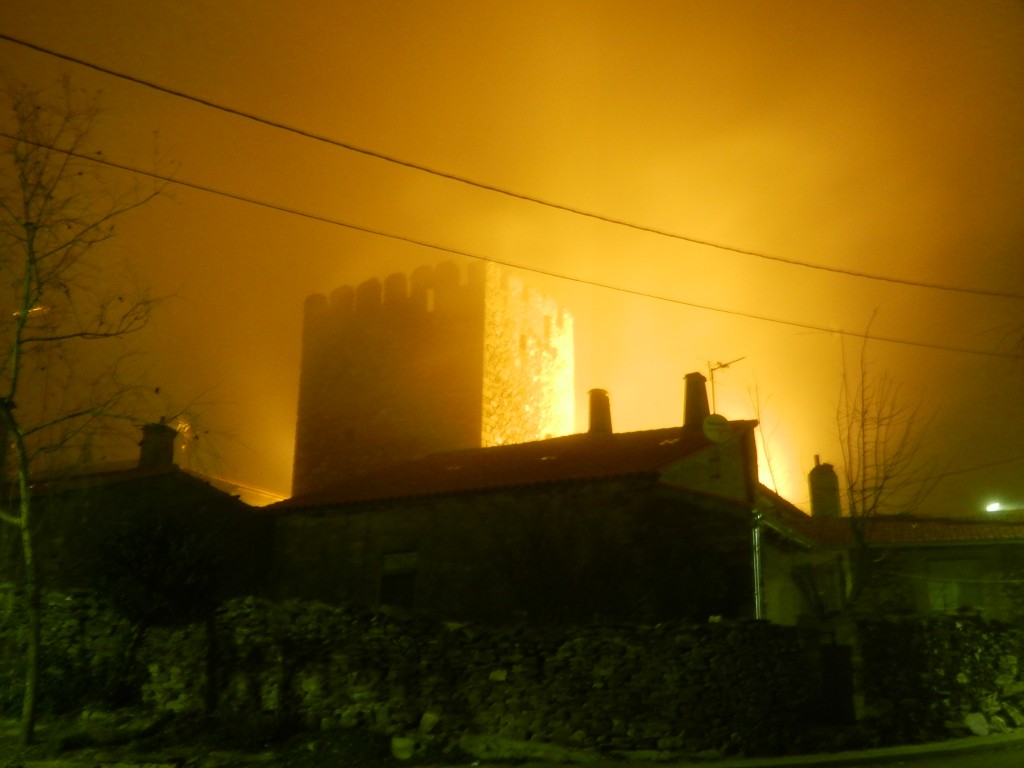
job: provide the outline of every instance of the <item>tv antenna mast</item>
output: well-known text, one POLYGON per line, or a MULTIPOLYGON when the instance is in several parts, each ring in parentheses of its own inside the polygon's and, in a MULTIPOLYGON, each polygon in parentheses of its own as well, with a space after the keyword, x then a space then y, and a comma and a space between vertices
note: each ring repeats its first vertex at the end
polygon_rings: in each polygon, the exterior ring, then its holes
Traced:
POLYGON ((709 378, 711 386, 711 409, 712 413, 717 413, 715 393, 715 379, 714 377, 715 371, 728 368, 732 365, 745 359, 745 356, 724 363, 722 362, 713 363, 708 361, 709 378))

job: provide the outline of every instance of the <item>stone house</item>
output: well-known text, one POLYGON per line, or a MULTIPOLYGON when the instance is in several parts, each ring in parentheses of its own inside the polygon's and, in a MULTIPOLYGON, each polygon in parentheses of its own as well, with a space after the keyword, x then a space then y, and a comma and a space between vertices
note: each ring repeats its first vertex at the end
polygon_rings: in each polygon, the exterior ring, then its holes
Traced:
MULTIPOLYGON (((275 518, 271 578, 272 594, 395 606, 445 617, 509 621, 527 617, 545 620, 589 620, 595 618, 652 621, 675 618, 750 617, 756 613, 754 511, 760 493, 752 422, 709 416, 703 375, 688 374, 685 422, 677 427, 622 433, 613 432, 607 392, 591 391, 590 429, 584 433, 524 443, 431 454, 352 478, 328 490, 300 495, 265 509, 275 518)), ((774 558, 792 546, 775 530, 763 525, 758 549, 774 558)))
MULTIPOLYGON (((1024 522, 1019 516, 951 519, 918 515, 891 515, 870 519, 864 522, 864 538, 869 557, 868 575, 863 595, 854 608, 859 613, 898 615, 970 612, 1008 622, 1019 622, 1024 602, 1024 522)), ((827 615, 842 610, 844 586, 850 581, 850 560, 858 547, 849 518, 809 518, 800 525, 803 534, 813 542, 813 559, 816 579, 811 596, 810 612, 827 615)))
POLYGON ((837 476, 831 465, 816 462, 808 477, 812 510, 810 516, 762 487, 759 506, 765 511, 765 519, 790 545, 785 560, 768 565, 777 569, 776 585, 783 583, 786 571, 791 582, 786 594, 770 597, 776 601, 775 613, 788 623, 826 619, 847 613, 885 615, 921 615, 963 612, 981 613, 985 618, 1016 622, 1024 605, 1024 518, 1018 513, 950 518, 916 514, 881 515, 854 521, 841 514, 837 476), (854 579, 853 569, 863 548, 866 559, 862 592, 852 605, 848 599, 854 579))
MULTIPOLYGON (((137 464, 126 467, 117 466, 44 478, 32 483, 34 551, 42 589, 55 591, 94 586, 102 577, 114 547, 132 540, 169 548, 167 557, 179 557, 182 546, 194 557, 201 553, 217 568, 217 597, 262 592, 271 531, 267 522, 237 497, 214 486, 209 480, 178 467, 174 460, 175 429, 155 423, 144 427, 137 464)), ((20 581, 22 558, 17 527, 0 524, 0 579, 20 581)), ((11 495, 6 502, 16 506, 18 497, 11 495)))

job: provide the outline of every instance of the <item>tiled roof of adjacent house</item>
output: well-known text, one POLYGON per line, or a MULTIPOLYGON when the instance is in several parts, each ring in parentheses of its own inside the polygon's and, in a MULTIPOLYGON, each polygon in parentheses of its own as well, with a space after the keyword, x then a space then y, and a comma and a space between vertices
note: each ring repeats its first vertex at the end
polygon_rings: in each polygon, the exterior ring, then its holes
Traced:
MULTIPOLYGON (((432 454, 347 480, 332 488, 292 498, 265 508, 270 511, 343 505, 356 502, 476 491, 537 484, 655 473, 672 463, 709 445, 708 439, 699 431, 674 428, 606 434, 583 433, 532 442, 432 454)), ((730 422, 737 433, 754 427, 754 421, 730 422)))
POLYGON ((59 472, 32 479, 30 486, 33 496, 89 490, 122 484, 135 483, 145 486, 157 479, 165 479, 185 485, 212 485, 209 478, 173 464, 155 467, 141 467, 133 462, 113 462, 103 465, 74 468, 73 471, 59 472))
MULTIPOLYGON (((1001 516, 952 518, 921 515, 881 515, 864 520, 864 529, 867 545, 883 547, 918 546, 938 546, 962 544, 990 544, 1015 541, 1024 542, 1024 515, 999 515, 1001 516)), ((855 544, 853 527, 848 517, 834 518, 812 517, 762 485, 759 502, 767 524, 783 535, 808 547, 845 548, 855 544)))
MULTIPOLYGON (((1024 540, 1024 518, 970 518, 956 519, 921 516, 883 515, 864 520, 864 531, 867 544, 874 546, 908 546, 997 543, 1024 540)), ((821 546, 846 547, 855 543, 852 525, 849 518, 813 518, 806 515, 803 520, 788 515, 784 523, 795 532, 821 546)))

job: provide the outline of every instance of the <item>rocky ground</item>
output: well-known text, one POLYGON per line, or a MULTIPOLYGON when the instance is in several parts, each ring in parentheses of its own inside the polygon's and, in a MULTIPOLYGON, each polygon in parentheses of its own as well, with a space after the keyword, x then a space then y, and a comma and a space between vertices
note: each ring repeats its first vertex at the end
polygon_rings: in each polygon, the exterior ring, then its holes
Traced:
POLYGON ((420 750, 403 761, 393 756, 390 740, 358 729, 341 730, 318 734, 287 734, 271 722, 225 723, 193 719, 155 720, 142 716, 85 714, 72 717, 43 719, 38 726, 36 743, 25 749, 18 744, 18 723, 13 720, 0 720, 0 768, 73 768, 113 766, 120 768, 250 768, 269 766, 285 768, 319 768, 323 766, 355 766, 373 768, 467 765, 475 760, 458 749, 420 750))
MULTIPOLYGON (((19 745, 17 720, 0 718, 0 768, 259 768, 320 768, 324 766, 357 766, 361 768, 451 768, 455 766, 543 764, 575 764, 609 760, 623 763, 709 763, 729 756, 715 750, 693 753, 645 750, 601 752, 534 741, 521 741, 490 735, 462 735, 457 744, 444 746, 427 738, 392 738, 361 727, 339 728, 317 732, 285 727, 271 715, 232 721, 191 716, 162 716, 135 710, 104 711, 88 710, 78 714, 40 720, 35 743, 26 749, 19 745)), ((831 728, 808 734, 804 752, 833 752, 882 746, 879 734, 859 726, 847 728, 831 728)), ((919 741, 941 740, 939 735, 919 741)))

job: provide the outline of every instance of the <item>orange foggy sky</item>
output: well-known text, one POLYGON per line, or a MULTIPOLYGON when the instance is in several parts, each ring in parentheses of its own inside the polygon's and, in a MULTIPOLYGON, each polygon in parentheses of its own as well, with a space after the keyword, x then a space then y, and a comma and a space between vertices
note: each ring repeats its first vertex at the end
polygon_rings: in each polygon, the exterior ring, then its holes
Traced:
MULTIPOLYGON (((637 224, 808 263, 916 281, 1024 294, 1024 8, 1019 2, 583 2, 304 2, 178 1, 8 0, 0 8, 0 33, 272 120, 456 175, 637 224)), ((101 90, 107 110, 95 142, 112 159, 247 197, 516 264, 694 304, 839 331, 870 331, 880 336, 1012 355, 1024 320, 1024 302, 893 284, 797 267, 674 240, 539 206, 329 146, 0 41, 0 68, 10 78, 46 84, 65 71, 81 86, 101 90)), ((123 222, 110 256, 128 258, 154 291, 174 294, 144 338, 154 381, 181 402, 200 397, 219 450, 213 472, 282 493, 289 492, 302 300, 306 295, 446 258, 435 251, 179 187, 123 222)), ((807 500, 803 477, 816 455, 839 464, 834 412, 842 367, 841 336, 546 278, 533 278, 574 312, 577 332, 577 429, 585 429, 585 390, 609 389, 616 430, 669 426, 682 420, 681 376, 715 361, 746 359, 716 376, 719 411, 732 418, 752 418, 754 387, 780 490, 798 504, 807 500)), ((874 341, 868 349, 873 367, 890 371, 933 415, 927 449, 950 475, 928 499, 927 512, 975 512, 990 497, 1024 505, 1024 361, 874 341)))

